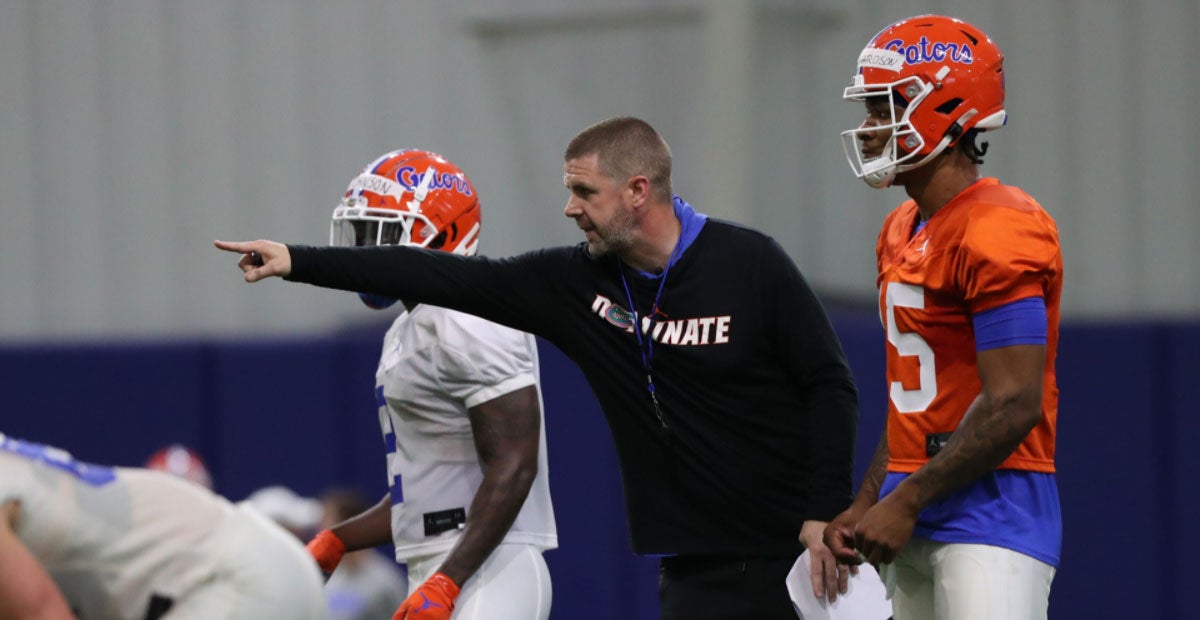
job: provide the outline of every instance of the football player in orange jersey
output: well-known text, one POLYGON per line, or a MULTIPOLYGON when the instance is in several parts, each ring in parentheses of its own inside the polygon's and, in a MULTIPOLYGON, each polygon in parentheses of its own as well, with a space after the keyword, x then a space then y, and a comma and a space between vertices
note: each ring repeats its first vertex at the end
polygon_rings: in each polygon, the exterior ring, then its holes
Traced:
POLYGON ((845 99, 865 104, 866 121, 842 137, 854 173, 873 187, 903 186, 910 198, 887 216, 877 243, 881 319, 887 332, 888 417, 875 457, 851 506, 826 527, 825 541, 842 562, 879 564, 898 619, 1044 619, 1061 545, 1061 519, 1054 465, 1057 394, 1054 370, 1063 264, 1055 222, 1027 193, 979 174, 987 144, 975 144, 979 134, 1005 125, 1003 54, 988 36, 970 24, 944 16, 924 15, 894 23, 876 35, 862 52, 845 99))

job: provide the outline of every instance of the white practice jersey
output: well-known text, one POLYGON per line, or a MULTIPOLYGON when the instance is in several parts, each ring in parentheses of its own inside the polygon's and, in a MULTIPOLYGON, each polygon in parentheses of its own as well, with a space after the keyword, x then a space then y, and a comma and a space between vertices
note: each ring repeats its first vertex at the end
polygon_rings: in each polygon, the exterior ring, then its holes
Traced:
MULTIPOLYGON (((424 304, 398 317, 386 335, 376 379, 380 426, 385 438, 392 503, 392 528, 397 561, 445 552, 454 545, 463 528, 471 502, 482 480, 482 468, 475 448, 468 409, 530 385, 538 389, 538 406, 542 409, 536 343, 533 336, 467 314, 424 304)), ((556 527, 549 493, 544 415, 540 435, 538 472, 523 506, 504 541, 549 549, 557 546, 556 527)))
POLYGON ((181 599, 219 576, 234 573, 230 568, 238 551, 229 542, 234 533, 243 531, 246 514, 228 501, 195 484, 158 471, 105 467, 78 462, 62 450, 0 435, 0 503, 16 499, 21 506, 14 530, 58 585, 71 607, 85 619, 144 618, 153 598, 181 599))

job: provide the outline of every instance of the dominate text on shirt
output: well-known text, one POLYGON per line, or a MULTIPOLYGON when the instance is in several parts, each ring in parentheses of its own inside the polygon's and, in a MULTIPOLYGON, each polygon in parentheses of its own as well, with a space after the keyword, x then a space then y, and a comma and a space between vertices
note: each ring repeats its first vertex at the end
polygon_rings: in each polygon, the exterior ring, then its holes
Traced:
MULTIPOLYGON (((693 346, 729 343, 730 315, 690 318, 671 320, 655 320, 651 331, 651 317, 643 316, 640 321, 642 334, 648 333, 655 342, 672 345, 693 346)), ((603 295, 597 294, 591 306, 592 311, 611 324, 632 334, 634 321, 633 314, 603 295)))

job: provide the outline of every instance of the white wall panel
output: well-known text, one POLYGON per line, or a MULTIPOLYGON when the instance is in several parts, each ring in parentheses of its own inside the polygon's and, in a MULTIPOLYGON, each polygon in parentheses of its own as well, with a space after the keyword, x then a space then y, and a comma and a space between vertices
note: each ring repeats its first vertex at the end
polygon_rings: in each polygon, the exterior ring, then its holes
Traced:
POLYGON ((95 259, 103 270, 101 296, 89 304, 102 304, 104 324, 120 331, 167 331, 177 324, 174 314, 183 298, 185 280, 178 279, 173 252, 184 240, 176 226, 168 142, 167 35, 164 6, 155 0, 119 0, 96 4, 97 81, 100 123, 95 130, 102 154, 95 163, 97 174, 92 196, 102 209, 92 233, 99 242, 95 259))
POLYGON ((1130 248, 1135 255, 1138 306, 1149 298, 1165 309, 1200 309, 1200 203, 1195 182, 1200 162, 1200 125, 1187 114, 1192 103, 1200 101, 1200 75, 1193 60, 1200 54, 1200 45, 1195 34, 1200 25, 1200 10, 1195 0, 1176 0, 1141 4, 1136 11, 1127 11, 1128 22, 1137 37, 1129 55, 1132 74, 1125 84, 1117 86, 1130 101, 1128 121, 1132 126, 1133 144, 1115 160, 1126 172, 1129 183, 1128 203, 1122 206, 1140 233, 1130 248))
POLYGON ((111 266, 106 264, 108 242, 97 233, 110 206, 97 191, 101 181, 101 163, 106 155, 100 131, 104 120, 100 97, 100 52, 96 35, 99 6, 62 0, 30 3, 28 30, 32 61, 33 142, 28 154, 34 165, 28 181, 32 184, 38 205, 32 231, 35 261, 26 289, 37 299, 37 315, 31 329, 38 331, 59 326, 64 330, 88 333, 106 328, 115 309, 107 304, 105 280, 112 276, 111 266))
POLYGON ((0 90, 0 338, 35 332, 37 328, 38 300, 42 293, 37 289, 34 274, 37 267, 36 213, 39 208, 31 179, 35 165, 33 153, 34 143, 33 50, 28 29, 31 20, 29 2, 0 2, 0 84, 5 85, 0 90))
MULTIPOLYGON (((519 229, 502 240, 524 243, 505 252, 486 228, 484 242, 492 253, 507 253, 551 244, 574 243, 581 239, 578 229, 562 213, 567 194, 562 184, 562 152, 575 133, 592 123, 610 116, 631 114, 644 117, 667 136, 675 156, 674 182, 678 190, 703 183, 701 146, 708 136, 704 130, 707 111, 699 97, 705 77, 703 37, 696 13, 614 13, 605 9, 569 19, 555 14, 542 21, 497 19, 476 21, 475 30, 484 42, 484 97, 499 108, 496 113, 503 128, 502 141, 494 153, 511 172, 502 182, 521 193, 503 200, 502 206, 515 203, 528 205, 520 212, 509 213, 496 208, 484 211, 485 222, 503 218, 518 222, 519 229)), ((701 208, 725 217, 727 206, 703 203, 701 198, 689 196, 701 208)), ((482 197, 501 188, 479 184, 482 197)))
POLYGON ((990 32, 1006 52, 1011 124, 994 135, 984 171, 1028 189, 1059 221, 1067 264, 1065 317, 1200 316, 1200 214, 1191 181, 1200 167, 1200 131, 1189 113, 1200 92, 1200 79, 1187 60, 1198 55, 1199 10, 1194 0, 1134 4, 1109 0, 1001 0, 985 3, 962 0, 748 0, 736 5, 699 0, 419 2, 294 0, 175 2, 156 0, 0 2, 0 289, 0 336, 7 340, 297 332, 327 328, 366 317, 350 295, 285 284, 242 285, 230 259, 209 248, 212 238, 270 238, 323 244, 331 206, 357 168, 385 150, 415 145, 441 151, 469 172, 485 204, 483 248, 495 256, 580 239, 562 212, 561 152, 574 132, 609 115, 634 114, 655 123, 675 149, 677 190, 703 210, 773 232, 825 294, 872 303, 874 238, 884 214, 904 197, 902 190, 874 191, 850 176, 837 134, 859 122, 860 111, 839 99, 859 48, 888 21, 929 10, 956 13, 990 32))
MULTIPOLYGON (((235 318, 249 316, 253 300, 229 293, 229 279, 237 273, 234 267, 213 252, 210 244, 213 239, 229 236, 234 227, 248 235, 266 234, 267 230, 255 229, 247 214, 247 201, 238 201, 235 117, 238 111, 232 70, 238 61, 231 0, 210 0, 204 3, 164 3, 166 25, 164 86, 167 91, 168 127, 165 139, 170 188, 166 202, 158 207, 171 215, 173 244, 168 254, 151 259, 170 275, 176 331, 190 332, 215 330, 219 325, 236 325, 235 318)), ((140 236, 169 233, 134 228, 140 236)))
POLYGON ((1072 110, 1064 119, 1069 129, 1069 140, 1078 156, 1065 158, 1067 183, 1071 186, 1076 215, 1062 225, 1064 243, 1069 244, 1076 259, 1071 266, 1073 295, 1085 307, 1104 307, 1125 312, 1138 300, 1134 277, 1142 269, 1141 257, 1133 246, 1140 237, 1141 223, 1129 215, 1131 199, 1129 169, 1124 162, 1127 147, 1137 147, 1131 124, 1121 119, 1131 119, 1131 90, 1092 77, 1105 74, 1129 76, 1132 30, 1120 19, 1125 16, 1120 3, 1088 3, 1086 10, 1072 11, 1061 32, 1072 45, 1066 54, 1070 69, 1063 74, 1064 86, 1071 95, 1072 110), (1083 45, 1086 40, 1104 41, 1104 45, 1083 45))
POLYGON ((862 121, 862 106, 841 101, 841 94, 854 71, 855 60, 872 31, 852 38, 841 34, 847 23, 847 13, 798 11, 788 15, 765 15, 760 25, 762 34, 757 51, 754 166, 755 226, 771 232, 792 255, 810 282, 824 292, 871 302, 874 296, 874 246, 880 223, 896 197, 872 190, 852 176, 843 153, 840 133, 857 125, 862 121))

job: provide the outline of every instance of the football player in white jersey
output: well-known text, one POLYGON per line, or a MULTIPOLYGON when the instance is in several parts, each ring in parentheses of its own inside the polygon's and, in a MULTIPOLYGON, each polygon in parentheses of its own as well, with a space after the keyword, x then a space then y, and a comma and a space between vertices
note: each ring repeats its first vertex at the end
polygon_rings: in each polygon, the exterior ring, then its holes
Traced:
POLYGON ((70 618, 72 613, 83 620, 128 619, 208 620, 317 619, 326 618, 320 575, 297 540, 247 506, 235 505, 197 485, 165 473, 144 469, 97 466, 76 461, 65 451, 0 435, 0 578, 0 618, 70 618))
MULTIPOLYGON (((379 420, 387 451, 389 494, 372 509, 316 535, 308 548, 326 573, 332 573, 344 552, 394 542, 397 561, 408 565, 410 593, 393 620, 545 620, 549 615, 552 588, 542 552, 558 545, 549 489, 536 344, 533 336, 443 307, 405 303, 406 309, 387 332, 376 377, 379 420)), ((437 154, 418 150, 398 150, 377 158, 354 179, 333 214, 331 245, 410 245, 467 256, 475 254, 480 226, 480 207, 475 189, 459 168, 437 154)), ((397 301, 361 294, 363 301, 373 308, 386 308, 397 301)))

